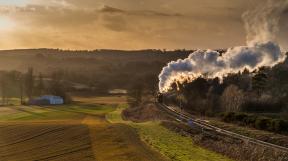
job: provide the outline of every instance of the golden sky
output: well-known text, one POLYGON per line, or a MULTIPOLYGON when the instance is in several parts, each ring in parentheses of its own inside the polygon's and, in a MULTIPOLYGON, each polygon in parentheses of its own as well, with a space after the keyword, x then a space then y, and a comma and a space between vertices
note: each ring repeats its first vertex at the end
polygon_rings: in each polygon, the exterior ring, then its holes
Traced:
MULTIPOLYGON (((219 48, 245 44, 245 32, 241 18, 241 14, 248 9, 256 6, 261 0, 220 0, 0 0, 0 49, 31 48, 47 48, 80 49, 137 49, 153 48, 162 49, 178 49, 187 48, 191 49, 200 48, 219 48)), ((281 20, 280 33, 278 38, 282 46, 287 48, 288 27, 287 23, 288 17, 287 11, 281 20)))

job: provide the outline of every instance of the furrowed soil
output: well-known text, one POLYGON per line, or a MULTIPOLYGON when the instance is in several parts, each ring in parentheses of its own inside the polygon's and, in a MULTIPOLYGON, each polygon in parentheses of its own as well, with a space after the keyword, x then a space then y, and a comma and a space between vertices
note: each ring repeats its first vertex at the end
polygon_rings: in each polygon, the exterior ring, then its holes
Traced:
POLYGON ((94 155, 92 149, 88 128, 84 125, 75 125, 53 124, 55 123, 47 124, 49 123, 41 124, 22 124, 15 124, 6 125, 0 124, 0 157, 2 161, 15 161, 50 160, 57 160, 62 161, 69 160, 94 161, 94 155))
POLYGON ((153 150, 147 145, 141 141, 136 130, 132 127, 124 124, 113 124, 106 121, 105 115, 115 110, 116 106, 112 104, 121 102, 125 102, 124 98, 119 98, 111 104, 111 99, 112 98, 82 99, 77 98, 77 103, 70 105, 52 107, 26 106, 9 106, 0 108, 0 161, 33 161, 37 160, 44 161, 48 160, 63 161, 115 161, 157 161, 166 160, 160 154, 153 150))
POLYGON ((140 141, 139 137, 137 134, 136 130, 129 126, 124 124, 111 124, 107 122, 100 123, 92 118, 89 117, 85 119, 84 123, 90 125, 95 125, 93 126, 89 126, 93 149, 95 153, 96 160, 111 161, 123 161, 127 160, 132 161, 159 161, 164 160, 162 156, 156 152, 151 150, 147 145, 140 141))

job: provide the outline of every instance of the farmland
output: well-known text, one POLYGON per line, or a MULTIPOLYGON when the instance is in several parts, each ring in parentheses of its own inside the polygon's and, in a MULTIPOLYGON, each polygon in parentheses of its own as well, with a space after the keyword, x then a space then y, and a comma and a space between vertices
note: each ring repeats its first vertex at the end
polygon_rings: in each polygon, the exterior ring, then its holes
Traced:
POLYGON ((75 98, 75 102, 71 105, 55 106, 51 107, 47 106, 42 107, 36 106, 6 106, 0 108, 0 155, 1 161, 22 160, 20 161, 41 160, 79 160, 83 161, 96 160, 113 160, 117 161, 134 160, 152 161, 171 160, 228 160, 227 158, 215 153, 196 146, 191 138, 183 137, 161 126, 158 122, 134 123, 122 120, 120 113, 125 107, 125 97, 99 97, 97 98, 75 98))

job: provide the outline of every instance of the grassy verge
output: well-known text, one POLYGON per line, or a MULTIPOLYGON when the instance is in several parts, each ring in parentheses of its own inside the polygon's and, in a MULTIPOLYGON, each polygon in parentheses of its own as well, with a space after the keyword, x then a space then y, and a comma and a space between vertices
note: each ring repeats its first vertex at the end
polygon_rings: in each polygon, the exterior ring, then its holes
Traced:
POLYGON ((163 155, 173 160, 178 161, 208 161, 206 160, 213 161, 227 161, 231 159, 229 159, 221 155, 202 148, 194 144, 192 138, 182 136, 165 128, 158 123, 158 122, 135 123, 128 121, 123 121, 121 114, 122 110, 126 108, 126 105, 120 105, 116 110, 106 115, 107 120, 113 123, 123 123, 128 124, 133 127, 137 130, 142 140, 158 151, 163 155))
POLYGON ((106 114, 115 110, 115 106, 109 105, 101 105, 81 104, 70 104, 72 105, 50 106, 41 107, 39 106, 11 106, 1 107, 0 110, 0 121, 27 121, 48 120, 54 120, 81 119, 87 115, 101 116, 106 114))

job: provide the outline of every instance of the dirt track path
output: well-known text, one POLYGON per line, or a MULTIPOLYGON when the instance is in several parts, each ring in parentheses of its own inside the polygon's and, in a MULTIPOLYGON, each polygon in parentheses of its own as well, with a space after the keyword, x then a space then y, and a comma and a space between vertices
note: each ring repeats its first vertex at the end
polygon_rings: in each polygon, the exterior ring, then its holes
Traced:
POLYGON ((87 116, 82 123, 88 125, 90 132, 90 136, 92 141, 92 147, 96 160, 101 161, 160 161, 165 160, 157 153, 152 150, 145 144, 140 140, 135 130, 127 125, 123 124, 114 124, 108 123, 105 119, 95 119, 95 117, 87 116))

